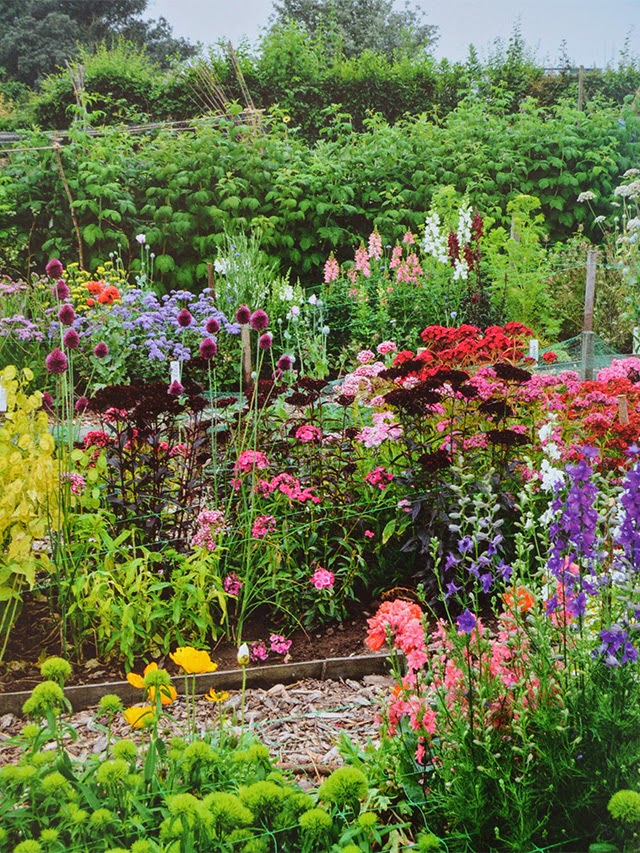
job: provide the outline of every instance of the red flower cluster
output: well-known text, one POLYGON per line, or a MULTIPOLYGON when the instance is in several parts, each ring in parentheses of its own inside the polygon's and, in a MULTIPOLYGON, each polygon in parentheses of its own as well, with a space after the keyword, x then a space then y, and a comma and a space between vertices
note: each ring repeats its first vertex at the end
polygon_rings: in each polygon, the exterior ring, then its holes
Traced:
POLYGON ((99 281, 91 281, 86 284, 87 289, 91 295, 87 300, 87 305, 91 307, 95 306, 96 302, 100 304, 110 305, 121 298, 121 293, 115 286, 107 285, 103 279, 99 281))
MULTIPOLYGON (((424 348, 415 357, 431 367, 446 366, 466 366, 488 364, 498 361, 521 362, 525 357, 525 340, 533 336, 532 331, 522 324, 513 322, 502 326, 491 326, 484 330, 474 326, 464 324, 458 327, 429 326, 422 331, 421 337, 425 344, 424 348)), ((394 366, 401 364, 413 357, 412 353, 405 351, 396 356, 394 366)))

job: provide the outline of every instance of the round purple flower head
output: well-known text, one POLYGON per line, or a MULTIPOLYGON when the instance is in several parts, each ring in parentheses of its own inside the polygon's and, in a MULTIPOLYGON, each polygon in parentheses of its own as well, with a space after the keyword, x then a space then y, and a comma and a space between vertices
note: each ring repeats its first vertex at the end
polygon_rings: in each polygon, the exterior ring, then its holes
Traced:
POLYGON ((88 408, 89 401, 86 396, 82 396, 78 398, 75 404, 75 411, 78 413, 82 413, 88 408))
POLYGON ((267 329, 269 322, 269 318, 266 312, 262 309, 258 309, 252 313, 250 317, 250 324, 253 329, 258 332, 263 332, 267 329))
POLYGON ((277 364, 277 368, 281 371, 286 371, 291 369, 292 365, 292 361, 290 356, 286 355, 282 355, 278 360, 277 364))
POLYGON ((212 316, 207 322, 205 326, 206 332, 209 334, 215 334, 220 330, 220 325, 217 319, 212 316))
POLYGON ((241 305, 237 310, 235 319, 237 323, 241 325, 245 325, 250 322, 251 314, 250 309, 245 305, 241 305))
POLYGON ((217 351, 217 343, 210 338, 205 338, 201 343, 199 348, 200 356, 206 360, 210 360, 216 355, 217 351))
POLYGON ((63 325, 68 326, 72 325, 75 319, 75 312, 72 306, 68 304, 63 304, 58 313, 58 319, 63 325))
POLYGON ((272 346, 273 339, 271 333, 265 332, 267 333, 262 334, 258 340, 258 345, 260 349, 265 350, 269 350, 272 346))
POLYGON ((58 279, 58 281, 53 285, 52 292, 58 299, 63 300, 67 299, 70 295, 70 291, 68 286, 64 279, 58 279))
POLYGON ((75 349, 79 346, 80 340, 78 333, 73 329, 68 329, 63 338, 63 343, 66 349, 75 349))
POLYGON ((63 266, 59 259, 53 257, 47 264, 45 268, 45 272, 49 277, 57 279, 62 275, 63 270, 63 266))
POLYGON ((46 369, 51 373, 56 374, 63 374, 67 369, 68 363, 66 355, 59 349, 55 348, 47 355, 45 362, 46 369))
POLYGON ((96 358, 101 359, 107 356, 109 352, 109 349, 105 342, 100 342, 93 348, 93 353, 96 358))
POLYGON ((178 325, 183 328, 187 328, 191 324, 192 320, 192 316, 188 309, 184 308, 178 313, 177 318, 178 325))
POLYGON ((183 393, 184 389, 180 382, 174 380, 169 387, 167 393, 172 396, 179 397, 183 393))
POLYGON ((52 395, 48 391, 44 391, 42 398, 42 406, 44 410, 49 412, 53 411, 54 402, 52 395))

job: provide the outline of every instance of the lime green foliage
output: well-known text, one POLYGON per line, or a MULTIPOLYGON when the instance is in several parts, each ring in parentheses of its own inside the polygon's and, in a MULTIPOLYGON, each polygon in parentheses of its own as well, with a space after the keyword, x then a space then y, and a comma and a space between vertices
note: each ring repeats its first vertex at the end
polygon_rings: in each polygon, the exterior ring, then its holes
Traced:
POLYGON ((33 373, 26 367, 19 374, 15 367, 9 366, 0 371, 0 381, 6 390, 7 412, 0 426, 0 659, 4 650, 3 637, 5 642, 19 605, 21 590, 33 586, 37 570, 49 570, 50 562, 45 550, 34 550, 34 543, 48 535, 50 517, 55 513, 57 503, 58 471, 54 456, 54 441, 49 431, 47 415, 41 408, 42 394, 38 392, 28 394, 28 384, 33 378, 33 373))

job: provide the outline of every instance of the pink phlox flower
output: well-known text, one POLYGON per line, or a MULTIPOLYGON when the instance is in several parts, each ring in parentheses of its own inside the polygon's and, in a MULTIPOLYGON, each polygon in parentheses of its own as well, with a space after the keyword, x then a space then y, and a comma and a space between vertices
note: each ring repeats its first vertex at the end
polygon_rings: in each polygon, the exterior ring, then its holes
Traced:
POLYGON ((369 278, 371 276, 371 272, 369 260, 369 256, 367 250, 363 245, 355 251, 355 269, 361 272, 365 278, 369 278))
POLYGON ((226 527, 226 523, 224 513, 219 510, 203 510, 197 517, 197 521, 199 528, 193 537, 192 544, 210 551, 215 550, 217 544, 215 537, 225 531, 226 527))
POLYGON ((261 515, 256 518, 252 527, 252 537, 256 539, 261 539, 276 529, 276 520, 274 516, 270 515, 261 515))
POLYGON ((266 455, 262 452, 249 449, 242 452, 238 458, 234 466, 234 473, 249 473, 256 469, 266 469, 269 465, 269 461, 266 455))
POLYGON ((270 488, 271 493, 278 491, 293 500, 304 502, 309 500, 313 503, 320 503, 321 499, 316 496, 312 487, 303 487, 299 481, 290 474, 284 472, 271 479, 270 488))
POLYGON ((325 589, 329 589, 333 588, 335 581, 335 574, 323 567, 318 567, 310 579, 310 583, 318 590, 325 589))
POLYGON ((393 420, 393 413, 389 412, 377 412, 373 414, 373 426, 364 427, 356 437, 365 447, 375 447, 380 446, 385 440, 394 440, 400 437, 402 433, 402 426, 393 420))
POLYGON ((287 640, 283 635, 271 634, 269 639, 270 643, 270 650, 275 653, 280 654, 287 654, 292 644, 292 640, 287 640))
POLYGON ((303 424, 295 431, 295 438, 304 443, 321 441, 323 435, 321 429, 311 424, 303 424))
POLYGON ((378 232, 376 230, 370 234, 368 242, 368 256, 379 261, 383 254, 382 238, 378 232))

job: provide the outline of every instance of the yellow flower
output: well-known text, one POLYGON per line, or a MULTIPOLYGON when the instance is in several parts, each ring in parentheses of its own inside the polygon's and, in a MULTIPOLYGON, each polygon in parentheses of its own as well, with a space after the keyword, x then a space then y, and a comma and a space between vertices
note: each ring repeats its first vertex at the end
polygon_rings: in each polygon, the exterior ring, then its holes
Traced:
POLYGON ((211 702, 218 703, 225 701, 229 698, 230 694, 226 691, 220 691, 218 694, 212 687, 209 692, 203 696, 207 700, 211 702))
POLYGON ((192 647, 178 647, 176 651, 170 654, 171 659, 179 666, 183 668, 187 674, 192 674, 214 672, 217 668, 217 664, 210 659, 209 652, 198 650, 192 647))
POLYGON ((149 683, 154 678, 148 679, 149 674, 157 672, 166 676, 166 684, 163 679, 156 679, 160 682, 159 686, 162 705, 167 705, 172 703, 177 697, 177 692, 174 686, 169 683, 169 676, 164 670, 160 670, 154 661, 146 666, 142 676, 135 673, 127 673, 127 681, 134 687, 145 690, 149 701, 155 702, 157 686, 149 683))
POLYGON ((127 723, 133 727, 138 729, 149 725, 153 723, 155 715, 155 710, 152 706, 138 707, 133 706, 126 709, 122 712, 127 723))

